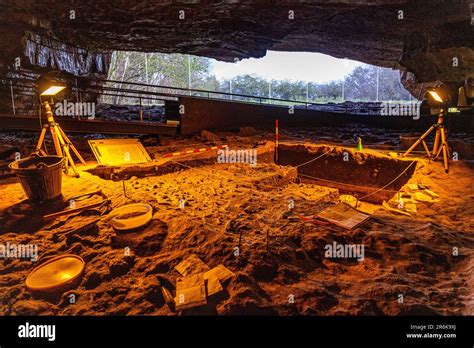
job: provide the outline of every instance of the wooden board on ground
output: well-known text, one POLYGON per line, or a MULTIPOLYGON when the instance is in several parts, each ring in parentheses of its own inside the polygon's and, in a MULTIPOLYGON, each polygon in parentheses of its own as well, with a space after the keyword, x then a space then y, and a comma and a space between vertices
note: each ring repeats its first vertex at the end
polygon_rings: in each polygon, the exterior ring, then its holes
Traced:
POLYGON ((198 273, 187 277, 178 278, 176 285, 176 295, 175 300, 176 310, 181 310, 201 306, 207 304, 206 290, 204 277, 202 273, 198 273))
POLYGON ((99 164, 112 166, 117 165, 136 164, 149 162, 151 159, 143 146, 138 139, 100 139, 98 140, 89 140, 88 142, 99 164))
POLYGON ((186 276, 198 273, 201 273, 209 271, 210 269, 199 257, 194 254, 192 254, 187 258, 179 263, 175 268, 181 275, 186 276))
POLYGON ((210 276, 206 277, 205 275, 206 292, 207 296, 211 296, 223 291, 223 288, 219 280, 216 276, 210 276))
POLYGON ((354 228, 369 218, 370 216, 362 213, 346 204, 341 202, 334 206, 329 207, 318 214, 318 218, 319 217, 345 229, 352 229, 354 228))
POLYGON ((219 263, 219 265, 212 269, 204 273, 204 279, 208 279, 212 277, 216 277, 220 282, 224 282, 231 278, 231 277, 235 276, 235 274, 223 265, 219 263))

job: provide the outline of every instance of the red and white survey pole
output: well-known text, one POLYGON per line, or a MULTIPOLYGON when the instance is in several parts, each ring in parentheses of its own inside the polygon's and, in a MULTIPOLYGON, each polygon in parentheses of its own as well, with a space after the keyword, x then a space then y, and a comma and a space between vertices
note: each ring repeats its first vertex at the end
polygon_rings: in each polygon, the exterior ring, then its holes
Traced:
POLYGON ((275 124, 275 164, 278 164, 278 153, 279 141, 278 143, 279 134, 278 119, 276 119, 275 124))
POLYGON ((216 146, 210 147, 197 149, 179 152, 164 154, 163 157, 172 157, 176 156, 189 154, 193 153, 197 153, 215 150, 218 149, 222 149, 228 147, 228 145, 218 145, 220 146, 216 146))

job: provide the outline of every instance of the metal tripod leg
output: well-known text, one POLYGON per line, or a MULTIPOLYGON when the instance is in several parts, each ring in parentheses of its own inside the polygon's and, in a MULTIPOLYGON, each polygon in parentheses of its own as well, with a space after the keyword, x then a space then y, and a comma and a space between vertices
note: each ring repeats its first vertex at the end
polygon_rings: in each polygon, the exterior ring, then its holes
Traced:
POLYGON ((444 128, 441 128, 441 138, 443 153, 443 157, 445 172, 448 173, 449 171, 449 166, 448 162, 449 152, 448 145, 444 128))
POLYGON ((55 131, 57 132, 57 136, 60 143, 66 159, 67 166, 69 163, 76 177, 79 177, 79 173, 77 169, 69 151, 69 146, 70 145, 65 142, 57 125, 54 125, 55 131))
POLYGON ((86 163, 82 156, 81 155, 70 140, 62 129, 58 125, 58 129, 63 138, 75 154, 80 161, 81 163, 85 165, 86 163))
POLYGON ((82 163, 86 164, 83 158, 74 146, 67 136, 60 127, 54 120, 54 116, 50 106, 47 100, 44 104, 45 106, 48 123, 44 125, 44 126, 41 132, 36 151, 44 153, 41 148, 44 143, 45 135, 47 128, 49 128, 52 138, 55 150, 57 155, 61 157, 65 158, 65 172, 68 173, 68 165, 71 166, 76 177, 79 177, 79 173, 71 156, 69 148, 71 147, 74 152, 82 163))
POLYGON ((439 143, 440 139, 440 128, 438 127, 436 131, 434 143, 433 147, 432 156, 435 156, 437 154, 438 150, 439 143))
POLYGON ((424 148, 426 153, 429 154, 430 154, 430 151, 425 141, 423 139, 422 144, 424 148))
POLYGON ((52 137, 53 142, 55 150, 57 155, 61 157, 65 157, 64 156, 62 152, 61 145, 58 138, 58 133, 54 124, 53 124, 51 125, 50 126, 50 130, 52 137))
POLYGON ((445 170, 446 173, 450 172, 449 171, 449 159, 450 155, 449 148, 445 131, 443 127, 442 126, 439 130, 440 134, 441 144, 438 148, 436 153, 434 154, 433 159, 434 160, 435 160, 439 157, 442 152, 443 154, 443 163, 445 170))
MULTIPOLYGON (((435 125, 433 125, 406 151, 403 155, 403 157, 405 157, 412 151, 422 142, 424 143, 424 139, 436 128, 435 125)), ((428 157, 431 157, 431 155, 429 151, 425 145, 425 151, 427 150, 428 157)))
POLYGON ((40 153, 42 155, 46 155, 44 151, 42 150, 42 146, 44 141, 48 126, 49 125, 44 125, 41 131, 39 139, 37 143, 35 151, 36 153, 40 153))

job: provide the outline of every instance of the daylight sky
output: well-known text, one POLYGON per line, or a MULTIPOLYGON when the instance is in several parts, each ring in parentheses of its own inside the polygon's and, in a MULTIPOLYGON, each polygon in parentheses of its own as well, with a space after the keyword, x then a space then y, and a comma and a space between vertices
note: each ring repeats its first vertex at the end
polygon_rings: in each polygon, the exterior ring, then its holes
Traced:
POLYGON ((212 60, 212 71, 218 79, 226 79, 234 77, 238 75, 251 74, 260 76, 268 80, 282 80, 286 79, 291 80, 299 80, 316 83, 321 83, 336 80, 341 80, 346 75, 350 74, 354 68, 363 63, 346 59, 339 59, 326 55, 318 53, 298 52, 286 52, 268 51, 265 57, 258 59, 252 58, 242 60, 236 63, 228 63, 212 60))

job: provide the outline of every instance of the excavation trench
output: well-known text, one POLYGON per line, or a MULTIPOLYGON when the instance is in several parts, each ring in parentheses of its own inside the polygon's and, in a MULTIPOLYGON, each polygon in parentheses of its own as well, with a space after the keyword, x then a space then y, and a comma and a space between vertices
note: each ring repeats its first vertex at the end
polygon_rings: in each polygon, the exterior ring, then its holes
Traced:
MULTIPOLYGON (((360 151, 350 148, 320 144, 297 144, 281 143, 278 149, 278 165, 292 168, 292 177, 297 176, 299 181, 338 189, 341 194, 350 194, 361 200, 379 204, 393 197, 408 181, 415 171, 416 163, 411 160, 396 158, 377 151, 366 149, 360 151)), ((107 179, 126 179, 133 176, 142 177, 152 175, 162 175, 190 168, 203 167, 217 163, 216 153, 208 152, 180 158, 175 158, 163 160, 156 160, 147 164, 120 167, 98 166, 89 170, 92 173, 107 179)), ((274 143, 268 141, 266 144, 257 148, 257 164, 274 164, 274 143)), ((282 185, 289 180, 281 180, 282 185)))
MULTIPOLYGON (((191 255, 196 255, 211 268, 221 264, 237 275, 222 285, 223 291, 204 306, 190 309, 189 314, 367 315, 459 314, 472 312, 472 307, 461 302, 466 290, 455 285, 468 280, 468 269, 460 268, 459 258, 451 256, 452 246, 472 242, 466 236, 469 210, 460 211, 462 219, 453 223, 445 213, 454 212, 455 206, 447 205, 431 224, 426 222, 442 203, 420 204, 417 213, 410 218, 399 218, 386 211, 369 213, 372 217, 356 229, 346 229, 314 217, 339 201, 339 193, 349 193, 374 202, 389 198, 409 180, 418 183, 428 166, 414 173, 416 165, 411 160, 395 158, 378 151, 311 144, 282 143, 279 147, 277 166, 274 162, 274 142, 247 142, 237 139, 229 148, 257 149, 257 165, 253 167, 245 163, 218 163, 215 151, 163 159, 164 149, 157 152, 154 160, 145 164, 119 167, 97 166, 77 178, 64 176, 63 194, 66 198, 101 188, 111 201, 113 209, 136 201, 153 207, 153 219, 139 230, 117 232, 109 222, 109 215, 96 210, 61 218, 46 225, 40 216, 61 210, 60 205, 45 204, 33 207, 23 201, 19 185, 2 185, 1 190, 7 204, 0 216, 0 230, 11 244, 20 244, 25 240, 38 245, 45 251, 40 257, 48 257, 58 253, 80 255, 87 264, 82 282, 74 291, 80 300, 74 305, 64 307, 60 299, 53 299, 53 305, 40 298, 33 298, 19 281, 26 278, 31 269, 22 262, 11 262, 0 269, 0 273, 8 277, 0 307, 8 315, 48 314, 63 315, 173 315, 177 313, 166 305, 159 289, 163 286, 176 295, 176 286, 181 274, 174 268, 191 255), (365 245, 364 260, 325 257, 325 247, 334 243, 348 245, 365 245), (396 301, 399 290, 411 295, 403 306, 396 301), (295 306, 288 306, 287 293, 295 294, 295 306), (129 177, 124 183, 111 181, 121 177, 129 177), (456 291, 444 292, 447 283, 456 291), (124 257, 124 248, 130 248, 130 255, 124 257), (446 235, 453 239, 453 243, 445 243, 446 235), (98 296, 87 296, 92 292, 98 296)), ((442 197, 448 197, 450 192, 468 207, 470 200, 461 200, 464 185, 449 185, 444 181, 434 181, 428 176, 422 181, 442 197)), ((463 175, 454 178, 463 184, 463 175)), ((155 149, 148 147, 147 151, 152 156, 155 149)))
POLYGON ((339 147, 324 145, 302 144, 280 144, 278 156, 280 165, 297 167, 298 177, 304 182, 311 182, 323 186, 337 188, 340 193, 355 195, 359 199, 375 203, 379 203, 390 198, 399 191, 402 186, 406 184, 415 171, 416 164, 409 160, 394 158, 376 151, 370 150, 358 151, 352 148, 339 147))

